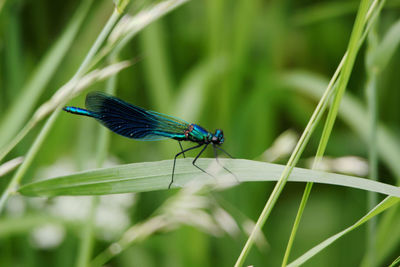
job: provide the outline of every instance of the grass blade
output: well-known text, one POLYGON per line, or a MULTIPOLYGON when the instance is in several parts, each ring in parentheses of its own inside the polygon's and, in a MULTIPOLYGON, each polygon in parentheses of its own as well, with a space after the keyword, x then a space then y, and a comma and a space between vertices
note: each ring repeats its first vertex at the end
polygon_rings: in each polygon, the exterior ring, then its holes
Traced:
POLYGON ((13 170, 20 165, 23 161, 23 157, 18 157, 16 158, 15 158, 6 162, 1 165, 0 166, 0 177, 3 176, 13 170))
POLYGON ((83 21, 93 1, 94 0, 87 0, 82 2, 75 15, 71 18, 70 22, 65 31, 59 39, 44 57, 38 65, 33 75, 23 88, 20 94, 10 106, 10 109, 7 110, 1 123, 0 132, 0 147, 2 147, 8 143, 21 127, 31 113, 33 108, 44 89, 57 69, 66 53, 75 39, 83 21))
MULTIPOLYGON (((349 125, 358 136, 367 144, 369 139, 368 132, 364 129, 368 129, 368 121, 367 110, 360 101, 349 93, 343 96, 338 116, 339 115, 345 123, 349 125)), ((282 80, 286 87, 302 93, 316 100, 320 99, 328 82, 326 79, 317 75, 302 71, 294 71, 284 75, 282 80)), ((377 129, 377 143, 379 156, 388 167, 395 175, 398 182, 400 182, 400 166, 397 161, 400 157, 400 142, 398 142, 396 135, 380 122, 377 129)))
MULTIPOLYGON (((308 123, 294 151, 289 159, 285 169, 283 171, 280 178, 274 188, 254 228, 236 262, 235 266, 242 266, 251 248, 257 233, 263 226, 267 220, 293 169, 300 157, 323 113, 325 109, 328 99, 330 99, 331 90, 326 90, 308 123)), ((332 107, 329 111, 328 118, 324 131, 326 131, 326 136, 329 137, 332 128, 339 108, 339 104, 346 87, 353 68, 354 63, 360 46, 359 43, 362 38, 368 12, 369 0, 362 0, 360 5, 350 38, 349 45, 344 57, 345 58, 342 70, 337 83, 338 83, 336 93, 334 96, 332 107)))
POLYGON ((332 236, 319 244, 288 265, 288 267, 293 267, 301 265, 334 242, 346 234, 350 232, 363 224, 372 218, 386 210, 399 202, 400 198, 387 197, 377 206, 367 214, 354 224, 342 231, 332 236))
MULTIPOLYGON (((95 195, 112 194, 132 192, 142 192, 166 189, 169 185, 173 160, 167 160, 163 161, 126 164, 109 168, 98 169, 86 171, 35 182, 25 185, 18 189, 18 192, 27 196, 50 196, 73 195, 95 195)), ((400 188, 390 185, 366 179, 343 175, 299 168, 294 168, 293 173, 289 176, 289 181, 302 182, 313 182, 327 184, 338 185, 376 192, 391 196, 395 196, 400 197, 400 188)), ((270 181, 276 181, 286 166, 276 164, 240 159, 221 159, 221 162, 237 176, 241 182, 270 181)), ((177 166, 175 172, 176 178, 175 187, 184 186, 192 180, 209 180, 213 178, 201 172, 192 166, 190 158, 177 160, 177 166)), ((205 168, 215 161, 211 159, 204 158, 199 161, 199 166, 205 168)), ((225 178, 232 183, 235 179, 230 176, 225 178)))
POLYGON ((398 266, 399 263, 400 265, 400 256, 398 257, 391 263, 389 267, 394 267, 398 266))
POLYGON ((0 160, 2 160, 29 132, 33 128, 42 120, 48 115, 59 107, 64 105, 68 101, 78 94, 83 90, 95 82, 100 81, 129 66, 131 64, 127 61, 123 61, 103 68, 94 70, 86 75, 82 77, 73 79, 57 90, 57 92, 46 102, 41 105, 36 111, 32 117, 24 127, 0 152, 0 160))

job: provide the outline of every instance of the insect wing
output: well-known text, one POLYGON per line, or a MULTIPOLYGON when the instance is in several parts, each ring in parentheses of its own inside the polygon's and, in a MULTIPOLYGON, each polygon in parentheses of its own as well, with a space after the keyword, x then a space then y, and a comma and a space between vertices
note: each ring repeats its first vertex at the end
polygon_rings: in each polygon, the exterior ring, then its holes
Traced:
POLYGON ((152 111, 148 111, 140 107, 128 103, 113 96, 98 92, 92 92, 87 95, 86 100, 86 107, 91 111, 97 114, 96 119, 112 131, 126 137, 143 140, 160 140, 183 135, 184 131, 188 128, 189 124, 176 118, 152 111))

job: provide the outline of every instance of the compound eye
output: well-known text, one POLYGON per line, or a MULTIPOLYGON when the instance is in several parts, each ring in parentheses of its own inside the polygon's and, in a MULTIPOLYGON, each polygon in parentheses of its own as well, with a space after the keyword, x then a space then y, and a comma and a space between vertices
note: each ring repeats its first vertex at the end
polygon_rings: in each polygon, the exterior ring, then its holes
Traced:
POLYGON ((223 137, 223 133, 222 130, 218 129, 215 131, 215 136, 217 136, 219 138, 223 137))

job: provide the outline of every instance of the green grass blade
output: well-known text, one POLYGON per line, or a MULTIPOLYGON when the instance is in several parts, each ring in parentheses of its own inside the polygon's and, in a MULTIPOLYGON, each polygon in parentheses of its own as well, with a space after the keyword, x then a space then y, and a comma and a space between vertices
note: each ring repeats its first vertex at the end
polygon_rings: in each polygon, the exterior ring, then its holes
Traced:
MULTIPOLYGON (((31 163, 33 158, 44 141, 45 138, 52 127, 58 116, 60 110, 55 110, 42 129, 33 145, 28 152, 25 162, 21 165, 16 174, 12 179, 1 196, 0 201, 0 212, 1 212, 9 196, 18 185, 31 163)), ((142 15, 142 19, 134 20, 133 18, 134 25, 128 25, 122 35, 122 40, 118 44, 114 51, 120 51, 119 48, 126 44, 128 40, 147 25, 166 13, 172 10, 188 0, 180 0, 175 1, 165 1, 154 6, 153 14, 144 18, 145 14, 138 14, 138 16, 142 15)), ((122 16, 116 8, 104 27, 98 36, 76 72, 68 83, 73 83, 85 74, 93 63, 95 57, 115 26, 122 16)), ((8 153, 13 148, 9 146, 0 152, 0 159, 8 153)), ((24 136, 18 136, 19 139, 13 143, 14 147, 24 136)), ((24 127, 23 131, 25 134, 29 132, 31 128, 25 129, 24 127)), ((36 113, 42 114, 40 108, 36 113)), ((34 126, 35 124, 31 122, 30 126, 34 126)), ((66 100, 66 99, 60 102, 63 104, 66 100)), ((64 97, 69 96, 68 92, 64 97)), ((32 120, 35 121, 35 115, 35 114, 32 120)), ((59 96, 56 92, 55 97, 59 96)), ((72 95, 75 92, 71 92, 72 95)))
POLYGON ((32 117, 23 128, 0 152, 0 162, 39 122, 52 112, 66 104, 71 99, 78 94, 84 89, 98 81, 100 81, 131 65, 128 61, 124 61, 107 66, 102 69, 96 69, 82 77, 73 79, 57 90, 57 92, 46 102, 41 105, 35 112, 32 117))
MULTIPOLYGON (((376 100, 378 80, 382 72, 386 69, 388 64, 399 46, 400 40, 400 19, 397 22, 393 23, 380 42, 378 40, 378 36, 373 36, 369 42, 374 44, 367 50, 368 56, 366 61, 368 78, 367 83, 368 88, 367 95, 371 107, 377 105, 376 100)), ((383 260, 383 256, 388 257, 395 248, 399 240, 398 238, 400 233, 397 229, 396 226, 398 222, 398 216, 392 216, 397 211, 393 210, 385 215, 386 216, 379 221, 379 228, 378 235, 373 238, 370 238, 367 251, 364 256, 361 266, 375 266, 382 265, 383 260), (384 229, 385 234, 382 236, 382 229, 384 229)), ((370 162, 370 169, 371 176, 377 176, 378 166, 377 168, 377 162, 373 164, 370 162)), ((369 224, 375 226, 376 222, 371 221, 369 224)), ((375 119, 372 115, 370 121, 374 121, 375 119)), ((373 112, 369 112, 370 114, 374 114, 373 112)), ((370 142, 372 147, 373 142, 370 142)), ((374 155, 375 159, 378 156, 374 155)))
MULTIPOLYGON (((374 65, 368 64, 371 58, 374 54, 377 48, 378 42, 377 23, 371 28, 371 29, 368 35, 368 39, 366 53, 366 68, 367 78, 365 86, 365 91, 367 98, 368 119, 369 123, 368 133, 369 137, 369 149, 368 153, 369 167, 369 178, 373 180, 377 180, 378 174, 378 161, 377 140, 378 106, 377 94, 378 88, 378 71, 374 65)), ((368 228, 366 235, 367 243, 367 249, 364 256, 364 262, 361 266, 376 266, 376 229, 377 222, 376 218, 372 218, 367 226, 368 228)), ((369 191, 368 198, 368 210, 374 208, 378 203, 378 196, 374 193, 369 191)))
MULTIPOLYGON (((235 266, 242 266, 251 248, 257 233, 263 226, 267 220, 293 169, 303 152, 305 147, 309 140, 324 111, 331 92, 331 90, 326 90, 308 123, 288 162, 272 192, 253 230, 239 256, 235 266)), ((344 63, 340 75, 338 79, 332 106, 329 112, 324 131, 326 134, 325 136, 329 137, 334 124, 341 100, 345 90, 353 68, 354 63, 360 47, 360 42, 363 38, 364 29, 367 21, 369 2, 368 0, 362 0, 360 5, 350 38, 347 50, 344 57, 344 63)))
POLYGON ((133 16, 126 15, 118 24, 113 32, 110 36, 106 45, 93 60, 92 65, 95 65, 110 54, 114 56, 120 52, 137 34, 150 24, 155 21, 184 4, 191 0, 166 0, 155 4, 151 5, 145 8, 138 13, 133 16))
MULTIPOLYGON (((313 184, 313 183, 308 182, 305 188, 295 219, 285 252, 282 262, 282 266, 286 266, 289 259, 290 254, 298 228, 300 224, 300 221, 308 200, 313 184)), ((321 137, 316 154, 316 157, 313 163, 312 169, 315 169, 318 165, 321 158, 323 156, 330 133, 326 132, 326 123, 321 137)), ((332 90, 336 82, 347 56, 347 52, 343 57, 335 72, 329 82, 327 86, 327 90, 332 90)))
POLYGON ((400 20, 393 24, 377 47, 370 61, 372 66, 374 66, 378 72, 383 70, 387 66, 389 62, 393 57, 394 53, 396 52, 400 42, 400 20))
POLYGON ((33 75, 22 89, 20 94, 10 106, 10 108, 6 111, 0 127, 0 147, 2 147, 9 142, 12 137, 15 136, 18 131, 26 120, 31 115, 32 110, 41 94, 57 69, 66 53, 75 39, 85 17, 93 1, 94 0, 87 0, 82 2, 75 15, 71 19, 69 24, 64 32, 53 46, 40 62, 33 75))
MULTIPOLYGON (((81 236, 81 240, 78 252, 76 267, 83 267, 88 266, 92 255, 93 251, 95 236, 95 219, 99 202, 99 196, 93 196, 91 201, 89 214, 86 219, 86 222, 82 230, 81 236)), ((96 158, 96 167, 102 167, 106 158, 109 146, 110 140, 110 131, 103 127, 99 129, 99 133, 97 145, 96 158)), ((111 94, 115 94, 115 90, 117 81, 116 73, 107 80, 105 92, 111 94)), ((112 63, 116 63, 116 58, 114 57, 108 61, 112 63)))
POLYGON ((305 253, 300 257, 288 265, 288 267, 292 267, 299 266, 303 264, 308 260, 314 256, 334 242, 346 234, 357 228, 372 218, 381 213, 387 209, 400 202, 400 198, 387 197, 377 206, 367 214, 354 224, 342 231, 332 236, 319 244, 305 253))
MULTIPOLYGON (((368 132, 365 130, 368 129, 368 114, 366 109, 360 101, 349 93, 346 93, 343 98, 339 112, 339 117, 352 128, 355 133, 367 144, 369 139, 368 132)), ((325 78, 308 72, 300 71, 293 71, 282 76, 282 81, 287 88, 295 90, 304 94, 316 100, 320 99, 328 82, 325 78)), ((396 135, 380 122, 377 129, 377 143, 379 155, 383 161, 394 174, 399 184, 400 181, 400 165, 398 161, 400 157, 400 143, 397 139, 396 135)))
MULTIPOLYGON (((127 62, 123 62, 122 63, 118 63, 106 67, 100 70, 95 70, 82 77, 79 79, 75 78, 57 91, 50 100, 40 106, 31 119, 28 124, 32 128, 42 119, 47 116, 47 114, 51 113, 51 115, 29 149, 25 157, 24 161, 20 166, 17 171, 8 184, 0 198, 0 212, 1 212, 10 194, 13 193, 18 186, 22 178, 25 174, 46 138, 49 132, 56 120, 61 110, 59 107, 63 105, 73 96, 96 81, 104 79, 113 74, 128 66, 127 62)), ((9 146, 5 150, 0 152, 0 159, 8 153, 13 148, 9 146)), ((18 140, 13 142, 13 145, 17 144, 24 136, 17 136, 18 140)), ((26 133, 30 131, 29 127, 25 132, 26 133)))
POLYGON ((23 157, 19 157, 15 158, 6 162, 1 165, 0 166, 0 177, 4 176, 5 175, 13 170, 19 166, 23 161, 23 157))
MULTIPOLYGON (((312 169, 318 168, 319 162, 325 152, 334 124, 336 120, 340 104, 349 79, 356 56, 361 45, 365 39, 366 34, 374 30, 370 31, 375 21, 383 6, 385 1, 377 2, 379 1, 373 1, 367 13, 364 9, 365 16, 365 20, 359 15, 361 11, 360 9, 359 12, 350 41, 348 50, 343 58, 345 61, 343 69, 337 82, 337 93, 334 98, 332 106, 329 111, 318 147, 312 169), (353 55, 352 59, 346 55, 353 55), (364 32, 362 31, 365 26, 364 32)), ((305 189, 295 221, 289 240, 288 244, 282 264, 282 266, 285 266, 288 260, 293 241, 305 207, 312 188, 312 183, 308 183, 305 189)), ((366 2, 359 7, 366 9, 368 4, 366 2)), ((375 135, 372 136, 373 142, 370 143, 375 143, 375 135)), ((373 208, 377 203, 374 203, 369 207, 373 208)), ((333 78, 327 87, 331 86, 333 78)))
MULTIPOLYGON (((173 160, 164 160, 166 161, 136 163, 101 169, 86 171, 35 182, 25 185, 17 190, 22 194, 28 196, 49 196, 72 195, 95 195, 112 194, 132 192, 142 192, 166 189, 170 183, 173 160)), ((299 168, 295 168, 288 181, 305 182, 312 182, 336 185, 361 189, 376 192, 387 195, 400 197, 400 188, 391 185, 356 177, 299 168)), ((235 174, 241 182, 270 181, 276 181, 286 166, 276 164, 240 159, 221 159, 221 162, 235 174)), ((184 186, 192 180, 201 181, 213 180, 211 176, 204 174, 192 166, 190 158, 177 160, 177 166, 175 171, 176 179, 173 186, 178 187, 184 186)), ((206 158, 199 160, 199 166, 206 169, 215 160, 206 158)), ((235 183, 235 178, 228 176, 224 179, 235 183)))
POLYGON ((399 266, 400 262, 400 256, 398 257, 391 263, 389 267, 394 267, 399 266))

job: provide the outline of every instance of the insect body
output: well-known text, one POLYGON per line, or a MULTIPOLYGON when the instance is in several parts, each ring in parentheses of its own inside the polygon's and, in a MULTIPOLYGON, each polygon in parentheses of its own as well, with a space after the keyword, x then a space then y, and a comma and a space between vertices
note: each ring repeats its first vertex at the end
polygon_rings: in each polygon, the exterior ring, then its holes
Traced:
MULTIPOLYGON (((146 110, 142 108, 128 103, 113 96, 100 92, 90 92, 86 98, 86 109, 69 106, 62 108, 66 111, 71 113, 90 117, 94 118, 112 131, 126 137, 141 140, 160 140, 170 138, 178 141, 182 152, 177 153, 174 158, 171 181, 168 187, 169 189, 173 183, 174 174, 176 159, 181 153, 185 157, 185 152, 198 148, 203 147, 193 161, 193 165, 207 174, 207 172, 195 164, 199 157, 210 144, 213 146, 216 159, 218 163, 217 153, 217 149, 231 157, 227 152, 220 148, 224 141, 224 136, 222 130, 218 129, 212 134, 200 126, 195 124, 190 124, 180 119, 153 111, 146 110), (198 144, 184 150, 181 145, 180 141, 190 141, 198 144)), ((227 171, 232 174, 229 170, 223 167, 227 171)))

